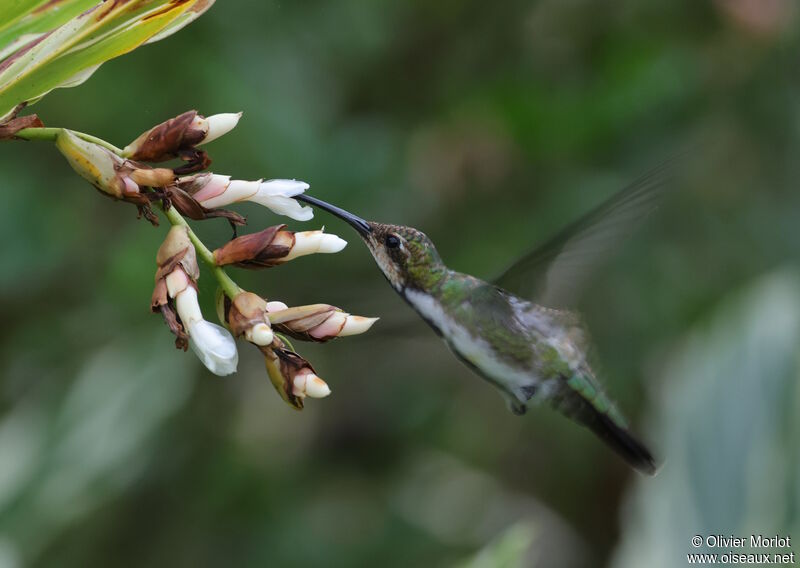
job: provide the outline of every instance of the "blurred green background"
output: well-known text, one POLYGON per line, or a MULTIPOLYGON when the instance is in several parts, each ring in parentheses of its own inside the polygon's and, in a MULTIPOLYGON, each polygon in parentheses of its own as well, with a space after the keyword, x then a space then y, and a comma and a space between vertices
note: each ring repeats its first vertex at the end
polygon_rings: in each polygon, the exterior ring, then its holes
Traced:
MULTIPOLYGON (((341 254, 302 259, 271 271, 234 274, 240 285, 289 304, 326 302, 381 319, 368 335, 299 348, 332 387, 333 395, 297 414, 279 399, 266 377, 261 354, 242 345, 239 374, 223 379, 210 375, 192 355, 175 350, 165 324, 148 310, 157 248, 166 231, 135 219, 135 209, 100 197, 45 143, 4 143, 0 155, 0 314, 0 566, 680 566, 695 534, 800 534, 800 271, 800 159, 800 39, 794 0, 477 1, 361 0, 287 2, 228 0, 173 37, 108 63, 80 88, 56 91, 34 107, 46 124, 90 132, 122 146, 148 127, 193 107, 204 113, 245 111, 237 130, 210 145, 214 171, 245 179, 293 177, 310 182, 313 194, 375 220, 416 226, 429 234, 450 266, 489 279, 520 254, 654 165, 688 146, 694 158, 660 212, 597 273, 582 304, 609 391, 665 465, 657 478, 640 478, 586 431, 544 408, 515 418, 494 391, 459 363, 389 287, 349 228, 324 214, 293 229, 325 227, 352 242, 341 254)), ((195 225, 208 244, 219 245, 231 234, 223 220, 195 225)), ((262 208, 245 205, 252 230, 285 221, 262 208)), ((214 284, 206 273, 199 282, 210 315, 214 284)))

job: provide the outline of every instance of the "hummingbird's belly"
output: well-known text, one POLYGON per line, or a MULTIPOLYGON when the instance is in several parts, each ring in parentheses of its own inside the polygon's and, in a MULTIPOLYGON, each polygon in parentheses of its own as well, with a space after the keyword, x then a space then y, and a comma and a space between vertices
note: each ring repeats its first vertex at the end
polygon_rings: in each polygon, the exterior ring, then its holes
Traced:
POLYGON ((413 291, 407 291, 407 299, 427 321, 439 331, 452 351, 463 361, 485 379, 513 396, 523 403, 528 400, 533 390, 541 381, 533 369, 516 367, 504 362, 488 342, 473 334, 465 327, 450 317, 437 301, 429 295, 413 291))

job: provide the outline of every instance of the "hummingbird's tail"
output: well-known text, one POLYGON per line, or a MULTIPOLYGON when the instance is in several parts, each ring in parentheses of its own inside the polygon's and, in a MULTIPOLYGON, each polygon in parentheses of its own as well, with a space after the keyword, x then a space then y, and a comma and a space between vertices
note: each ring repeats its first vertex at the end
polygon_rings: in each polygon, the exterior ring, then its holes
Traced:
POLYGON ((616 424, 608 415, 595 411, 593 417, 588 420, 581 421, 603 440, 631 466, 641 472, 653 476, 657 470, 655 461, 649 450, 626 429, 616 424))
POLYGON ((550 391, 549 402, 562 412, 590 429, 631 466, 641 472, 653 476, 657 470, 655 460, 649 450, 630 433, 624 419, 592 378, 591 373, 575 375, 568 379, 561 377, 556 380, 558 386, 550 391))

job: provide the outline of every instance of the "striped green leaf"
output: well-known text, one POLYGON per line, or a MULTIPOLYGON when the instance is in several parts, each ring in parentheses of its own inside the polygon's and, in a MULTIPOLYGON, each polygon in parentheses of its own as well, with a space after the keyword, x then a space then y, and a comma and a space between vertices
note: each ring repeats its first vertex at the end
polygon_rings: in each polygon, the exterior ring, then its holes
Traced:
POLYGON ((214 0, 108 0, 104 2, 81 0, 6 0, 0 4, 0 104, 0 121, 7 119, 18 104, 34 102, 55 88, 75 86, 83 82, 104 62, 132 50, 145 43, 162 39, 177 31, 201 15, 212 5, 214 0))

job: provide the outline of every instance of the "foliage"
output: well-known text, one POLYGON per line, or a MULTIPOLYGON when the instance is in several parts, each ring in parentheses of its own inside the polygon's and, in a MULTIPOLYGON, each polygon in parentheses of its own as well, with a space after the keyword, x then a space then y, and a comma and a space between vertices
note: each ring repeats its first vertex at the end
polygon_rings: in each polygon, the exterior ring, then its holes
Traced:
POLYGON ((161 39, 175 32, 202 14, 213 4, 213 0, 164 0, 89 2, 85 0, 54 0, 44 1, 32 6, 30 2, 14 0, 0 7, 0 121, 9 117, 18 105, 33 103, 55 88, 76 86, 87 80, 103 62, 128 52, 145 43, 161 39))
MULTIPOLYGON (((800 501, 797 473, 800 469, 800 422, 797 411, 800 394, 800 359, 797 348, 800 343, 800 273, 784 270, 764 276, 747 289, 723 301, 711 318, 689 333, 673 355, 658 397, 664 402, 659 418, 670 422, 657 429, 663 433, 661 447, 669 457, 654 483, 637 483, 614 567, 638 567, 646 557, 650 566, 665 568, 681 564, 688 552, 729 552, 690 545, 693 535, 709 536, 708 527, 715 527, 713 534, 744 536, 797 534, 800 523, 793 504, 800 501)), ((749 547, 734 552, 752 552, 749 547)))
POLYGON ((528 523, 522 522, 512 526, 490 543, 470 560, 462 565, 461 568, 532 568, 536 565, 525 561, 535 536, 535 527, 528 523))

